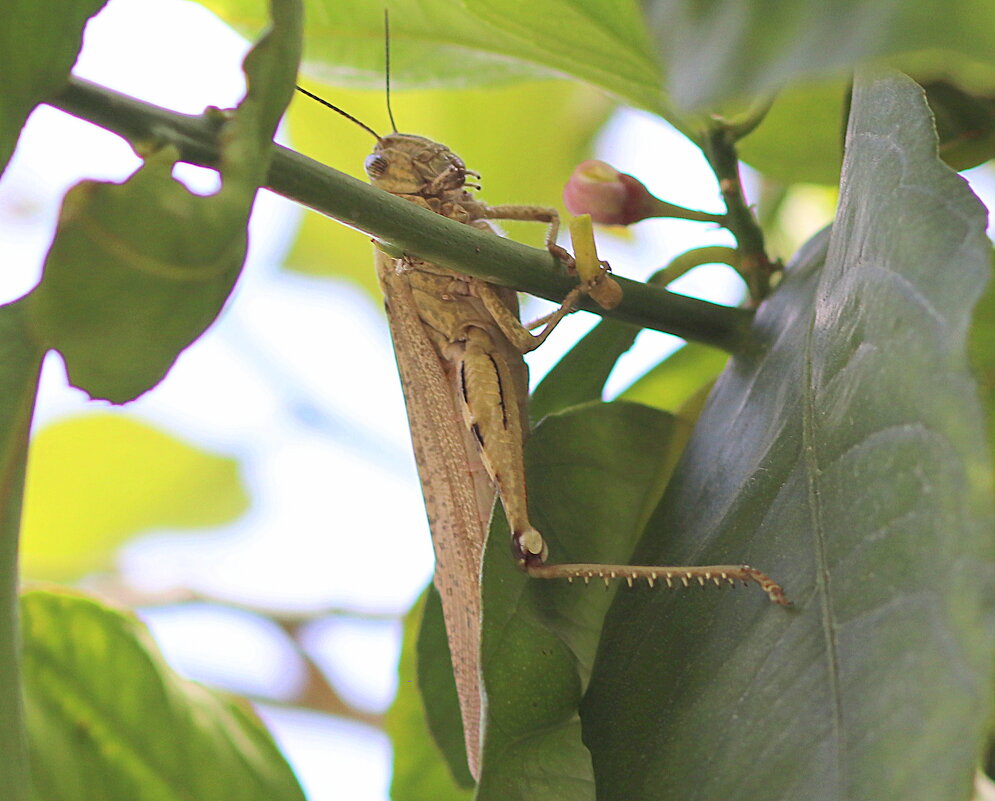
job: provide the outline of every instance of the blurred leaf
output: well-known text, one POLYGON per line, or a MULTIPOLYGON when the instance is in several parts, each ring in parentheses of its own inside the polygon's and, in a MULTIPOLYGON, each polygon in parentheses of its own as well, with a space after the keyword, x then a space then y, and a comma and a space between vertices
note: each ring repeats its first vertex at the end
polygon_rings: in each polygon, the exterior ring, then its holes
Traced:
POLYGON ((439 598, 433 584, 429 586, 405 617, 397 695, 386 717, 386 730, 392 741, 394 758, 390 797, 394 801, 430 801, 471 799, 474 782, 467 770, 459 708, 439 598), (429 729, 426 714, 445 724, 460 755, 462 772, 462 786, 457 785, 429 729), (425 682, 427 675, 430 688, 426 691, 425 682))
POLYGON ((839 180, 846 107, 849 90, 849 79, 792 85, 779 93, 761 125, 738 145, 740 157, 767 177, 787 184, 801 182, 836 185, 839 180))
POLYGON ((218 693, 176 675, 163 660, 143 625, 133 616, 71 592, 31 590, 22 597, 25 687, 32 760, 32 798, 38 801, 213 801, 282 801, 305 801, 300 786, 271 738, 246 702, 218 693))
POLYGON ((832 233, 819 235, 799 254, 781 287, 758 311, 754 328, 763 347, 734 359, 721 377, 636 555, 637 562, 748 562, 781 580, 796 609, 785 611, 756 596, 620 594, 606 620, 591 686, 581 711, 602 799, 758 798, 799 801, 848 797, 892 801, 959 801, 969 796, 972 773, 990 722, 993 630, 992 471, 973 382, 967 369, 965 343, 971 310, 992 270, 983 209, 963 181, 937 160, 931 118, 917 86, 901 75, 860 76, 855 86, 839 214, 832 233))
POLYGON ((964 170, 981 164, 995 156, 995 89, 985 94, 971 93, 950 80, 933 80, 922 83, 935 121, 939 142, 939 152, 944 161, 955 170, 964 170))
MULTIPOLYGON (((739 150, 741 158, 769 178, 785 183, 809 182, 834 186, 838 183, 842 152, 842 139, 849 88, 849 78, 830 81, 790 86, 778 94, 772 107, 759 128, 740 143, 739 150)), ((928 70, 921 81, 938 129, 941 158, 956 170, 968 169, 995 157, 995 70, 990 77, 977 80, 972 71, 965 70, 964 80, 931 77, 928 70)))
MULTIPOLYGON (((392 82, 399 88, 462 88, 525 79, 573 75, 647 108, 660 110, 659 69, 653 58, 638 4, 630 0, 609 4, 598 1, 534 0, 527 9, 506 0, 455 2, 448 0, 391 0, 390 11, 392 82)), ((383 87, 384 53, 383 6, 360 0, 308 0, 305 60, 312 75, 331 84, 378 90, 383 87)), ((264 25, 263 7, 258 0, 201 0, 203 4, 243 31, 256 32, 264 25)), ((402 123, 402 130, 418 130, 402 123)))
MULTIPOLYGON (((575 165, 590 155, 591 139, 610 114, 614 104, 592 89, 574 84, 547 81, 521 84, 511 87, 460 91, 399 92, 391 95, 395 116, 402 128, 442 142, 453 148, 471 167, 482 174, 483 196, 490 204, 523 203, 561 207, 562 187, 575 165)), ((369 238, 317 214, 306 214, 296 243, 287 261, 291 269, 307 273, 340 276, 358 283, 380 301, 369 238)), ((313 101, 303 97, 291 107, 290 122, 294 146, 318 160, 366 180, 362 165, 374 142, 368 133, 313 101)), ((307 86, 378 130, 386 129, 384 91, 360 92, 318 86, 307 86)), ((515 238, 538 247, 544 243, 545 227, 534 223, 501 224, 515 238)))
POLYGON ((13 2, 0 5, 0 73, 3 77, 3 86, 0 92, 0 174, 2 174, 15 147, 21 130, 28 116, 37 104, 57 93, 65 83, 81 46, 83 28, 88 18, 102 8, 105 0, 36 0, 32 2, 13 2))
POLYGON ((219 313, 239 274, 245 253, 247 220, 257 190, 267 175, 273 132, 293 90, 300 36, 300 11, 292 0, 274 2, 274 26, 245 59, 249 92, 222 132, 222 189, 213 197, 196 197, 170 176, 177 154, 170 146, 157 151, 125 184, 85 181, 72 188, 65 198, 58 230, 47 259, 42 281, 31 295, 29 309, 38 338, 63 354, 71 382, 96 397, 121 403, 138 396, 159 382, 181 352, 205 330, 219 313))
POLYGON ((767 94, 803 80, 844 72, 857 64, 885 56, 921 51, 916 61, 921 71, 940 69, 952 76, 974 72, 976 60, 991 68, 995 51, 995 5, 965 0, 909 0, 898 4, 887 0, 868 0, 859 4, 813 0, 650 0, 646 8, 657 47, 668 73, 667 86, 674 104, 688 108, 712 106, 727 98, 767 94))
POLYGON ((239 517, 248 508, 248 497, 234 459, 218 456, 192 446, 146 424, 119 414, 97 414, 57 421, 41 430, 32 440, 25 506, 22 549, 23 571, 30 577, 66 581, 112 565, 116 548, 134 535, 162 528, 204 528, 221 525, 239 517))
MULTIPOLYGON (((742 141, 739 148, 741 158, 769 178, 785 183, 807 182, 834 186, 838 183, 842 154, 842 140, 850 80, 839 80, 791 86, 779 93, 763 122, 756 131, 742 141)), ((952 79, 926 78, 922 83, 938 129, 941 158, 957 171, 973 167, 995 156, 995 78, 987 90, 969 90, 952 79)))
POLYGON ((23 304, 0 305, 0 477, 0 571, 0 752, 3 756, 0 774, 0 797, 8 801, 27 801, 29 772, 26 734, 21 693, 17 596, 19 585, 18 560, 18 541, 30 427, 43 351, 31 338, 23 318, 23 304))
POLYGON ((601 400, 604 386, 619 357, 631 347, 640 331, 638 327, 610 319, 603 319, 570 350, 547 374, 533 392, 529 407, 529 414, 534 424, 546 416, 585 402, 601 400))
POLYGON ((768 253, 780 262, 784 262, 822 229, 830 225, 835 215, 839 195, 837 186, 823 186, 812 184, 794 184, 789 187, 776 184, 767 184, 767 190, 773 202, 765 204, 765 199, 760 197, 760 223, 764 230, 768 253))
MULTIPOLYGON (((838 169, 842 75, 860 63, 888 56, 923 76, 941 73, 954 81, 981 81, 995 89, 995 7, 965 0, 942 4, 939 0, 868 0, 860 5, 760 0, 618 0, 535 0, 526 8, 516 0, 399 0, 391 5, 392 71, 396 86, 452 88, 563 74, 581 79, 629 103, 659 113, 683 131, 698 123, 675 108, 729 111, 719 105, 785 89, 769 133, 756 134, 749 156, 776 178, 828 183, 838 169), (779 151, 778 142, 791 144, 789 150, 779 151)), ((383 86, 383 25, 380 7, 360 1, 310 0, 306 58, 313 74, 328 82, 367 88, 383 86)), ((263 24, 259 0, 205 0, 205 4, 240 28, 257 29, 263 24)))
POLYGON ((697 343, 689 342, 673 353, 636 381, 620 394, 619 399, 636 402, 673 412, 680 410, 701 388, 709 385, 722 371, 730 356, 723 351, 697 343))
POLYGON ((533 0, 526 7, 516 0, 465 0, 465 6, 481 20, 511 38, 513 45, 501 45, 507 54, 582 79, 629 100, 634 104, 662 112, 668 105, 659 91, 660 76, 639 2, 605 2, 601 0, 533 0))
MULTIPOLYGON (((482 661, 487 713, 478 801, 529 799, 594 799, 590 757, 581 742, 577 706, 592 665, 602 620, 616 588, 530 579, 509 559, 507 523, 497 508, 484 561, 482 661)), ((670 415, 634 403, 590 403, 545 418, 527 444, 526 456, 533 521, 549 543, 550 562, 626 562, 663 490, 677 456, 670 448, 680 427, 670 415)), ((619 592, 662 592, 645 587, 629 590, 619 592)))

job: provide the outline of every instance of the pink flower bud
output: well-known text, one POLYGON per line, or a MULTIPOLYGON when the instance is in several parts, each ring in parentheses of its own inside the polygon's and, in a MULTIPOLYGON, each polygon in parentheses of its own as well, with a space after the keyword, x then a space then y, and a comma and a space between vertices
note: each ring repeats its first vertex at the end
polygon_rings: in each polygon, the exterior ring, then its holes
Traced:
POLYGON ((655 199, 640 181, 628 174, 623 174, 607 163, 596 160, 587 160, 577 166, 565 186, 563 196, 566 207, 572 215, 590 214, 594 222, 611 225, 628 225, 651 216, 655 199))

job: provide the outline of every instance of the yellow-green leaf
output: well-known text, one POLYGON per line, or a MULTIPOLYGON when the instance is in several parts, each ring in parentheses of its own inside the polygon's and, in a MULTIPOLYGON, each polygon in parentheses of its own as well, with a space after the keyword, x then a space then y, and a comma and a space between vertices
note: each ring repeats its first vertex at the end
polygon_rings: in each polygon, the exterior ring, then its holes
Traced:
POLYGON ((119 414, 100 414, 61 420, 41 430, 33 440, 30 451, 22 539, 22 568, 28 577, 65 581, 108 566, 118 545, 141 532, 165 528, 204 528, 220 525, 239 517, 249 504, 235 459, 213 454, 183 442, 147 424, 119 414))

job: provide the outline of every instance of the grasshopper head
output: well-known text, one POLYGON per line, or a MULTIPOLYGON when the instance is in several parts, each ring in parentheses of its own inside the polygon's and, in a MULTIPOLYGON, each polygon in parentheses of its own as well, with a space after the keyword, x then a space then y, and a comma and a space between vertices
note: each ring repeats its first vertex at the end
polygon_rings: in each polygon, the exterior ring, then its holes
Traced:
POLYGON ((392 133, 379 139, 372 154, 366 159, 365 168, 372 184, 393 194, 438 196, 464 188, 467 170, 463 161, 447 147, 426 138, 410 134, 392 133))

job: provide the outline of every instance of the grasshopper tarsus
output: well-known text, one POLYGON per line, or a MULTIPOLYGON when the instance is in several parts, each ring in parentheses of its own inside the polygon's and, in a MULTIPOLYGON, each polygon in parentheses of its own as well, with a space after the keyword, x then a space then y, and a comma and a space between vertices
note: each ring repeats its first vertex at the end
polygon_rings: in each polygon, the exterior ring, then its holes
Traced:
POLYGON ((731 565, 675 567, 636 565, 612 565, 579 563, 573 564, 526 564, 522 568, 530 577, 540 579, 566 579, 571 582, 575 578, 581 578, 587 583, 593 578, 600 578, 607 582, 622 577, 630 587, 639 579, 644 579, 651 588, 662 578, 670 588, 674 587, 675 579, 687 588, 694 581, 704 588, 709 580, 720 586, 724 582, 733 586, 738 579, 746 585, 752 582, 760 586, 772 602, 784 606, 791 605, 780 585, 764 573, 748 565, 731 565))

